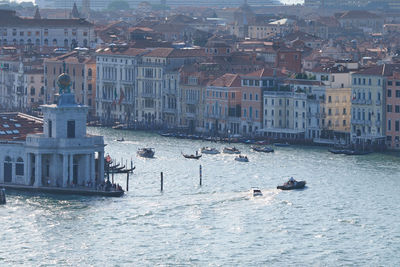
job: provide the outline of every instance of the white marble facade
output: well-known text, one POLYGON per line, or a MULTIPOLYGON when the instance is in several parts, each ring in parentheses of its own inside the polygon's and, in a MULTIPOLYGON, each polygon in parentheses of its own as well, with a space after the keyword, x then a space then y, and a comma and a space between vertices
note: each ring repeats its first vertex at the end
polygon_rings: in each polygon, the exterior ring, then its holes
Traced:
POLYGON ((42 105, 43 116, 43 134, 28 134, 25 141, 10 141, 0 142, 0 158, 3 164, 0 164, 0 184, 4 183, 28 185, 36 187, 46 186, 61 187, 90 187, 95 188, 99 183, 103 182, 104 176, 104 141, 102 136, 92 136, 86 134, 86 119, 88 107, 75 104, 74 94, 67 93, 61 95, 58 104, 48 105, 42 105))

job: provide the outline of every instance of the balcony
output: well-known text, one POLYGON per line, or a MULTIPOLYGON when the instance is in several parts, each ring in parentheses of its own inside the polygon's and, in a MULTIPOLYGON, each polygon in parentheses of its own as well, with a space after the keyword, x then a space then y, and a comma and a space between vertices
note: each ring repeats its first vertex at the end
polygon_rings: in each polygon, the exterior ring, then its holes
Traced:
POLYGON ((193 105, 197 105, 199 102, 199 100, 197 99, 186 99, 186 104, 193 105))
POLYGON ((153 92, 142 92, 141 96, 144 98, 156 98, 156 94, 153 92))
POLYGON ((380 106, 381 105, 381 101, 380 100, 376 100, 376 102, 375 102, 377 106, 380 106))
POLYGON ((353 119, 355 120, 351 120, 351 123, 357 125, 364 125, 365 123, 365 121, 363 120, 353 119))
POLYGON ((169 108, 163 108, 163 112, 167 113, 174 114, 177 112, 177 109, 169 108))

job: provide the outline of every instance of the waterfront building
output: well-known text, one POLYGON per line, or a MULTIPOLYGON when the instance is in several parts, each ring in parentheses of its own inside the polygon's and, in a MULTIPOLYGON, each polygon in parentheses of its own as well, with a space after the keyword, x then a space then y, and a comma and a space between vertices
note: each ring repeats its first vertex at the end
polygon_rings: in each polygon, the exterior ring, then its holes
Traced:
POLYGON ((388 64, 377 66, 375 66, 361 70, 352 74, 352 97, 351 101, 352 105, 351 134, 352 142, 362 144, 362 145, 376 143, 381 144, 385 142, 386 123, 385 114, 386 101, 385 97, 386 81, 386 76, 392 66, 388 64))
POLYGON ((307 96, 306 109, 307 107, 306 120, 306 127, 305 138, 309 140, 313 140, 322 136, 322 132, 325 128, 325 104, 326 86, 322 82, 307 78, 303 79, 298 79, 301 77, 296 77, 296 79, 288 79, 283 84, 288 86, 292 92, 301 93, 305 93, 307 96))
POLYGON ((135 121, 139 119, 139 104, 137 83, 136 79, 137 71, 137 61, 140 60, 140 55, 144 54, 147 50, 133 48, 129 48, 125 46, 119 47, 111 47, 97 50, 96 57, 96 116, 101 122, 106 124, 116 122, 120 122, 127 123, 135 121))
POLYGON ((204 118, 205 118, 205 130, 215 134, 228 134, 228 130, 233 134, 239 132, 241 122, 240 107, 237 100, 241 100, 241 80, 239 74, 233 74, 227 73, 210 82, 207 87, 206 94, 206 106, 204 118))
POLYGON ((71 88, 72 92, 74 93, 76 102, 89 108, 88 115, 91 118, 95 116, 96 75, 96 63, 94 57, 90 55, 86 49, 76 50, 60 56, 44 59, 45 91, 45 102, 49 104, 54 103, 58 95, 57 82, 58 76, 62 73, 64 63, 66 67, 66 73, 70 75, 73 80, 71 88))
POLYGON ((204 118, 206 107, 205 103, 206 97, 207 84, 212 80, 214 80, 216 75, 219 71, 215 69, 215 65, 206 63, 204 64, 198 64, 184 65, 180 70, 180 88, 182 91, 181 111, 182 109, 182 122, 179 126, 189 129, 189 131, 196 131, 200 132, 205 130, 204 118))
POLYGON ((306 73, 317 81, 323 84, 325 88, 324 91, 323 102, 317 117, 321 118, 321 125, 323 130, 322 137, 325 139, 335 139, 339 142, 346 143, 350 143, 350 131, 351 109, 351 74, 358 69, 358 63, 347 61, 340 61, 333 63, 316 67, 306 73))
POLYGON ((332 137, 341 143, 349 143, 350 141, 351 112, 351 106, 352 108, 351 99, 352 95, 351 91, 351 87, 336 88, 326 87, 325 110, 327 111, 323 114, 326 116, 327 128, 328 132, 325 137, 332 138, 332 137))
POLYGON ((96 59, 97 67, 97 88, 98 92, 96 97, 97 107, 97 115, 103 123, 111 123, 118 122, 130 124, 135 123, 142 123, 148 126, 163 125, 169 127, 175 127, 182 124, 181 99, 181 91, 179 87, 179 69, 185 64, 195 63, 198 59, 204 56, 203 50, 193 49, 183 49, 165 48, 143 49, 130 48, 125 45, 118 45, 98 50, 96 59))
POLYGON ((41 18, 38 10, 34 18, 30 18, 20 17, 16 15, 16 11, 10 10, 0 10, 0 45, 4 46, 11 45, 23 46, 28 44, 37 47, 60 47, 68 49, 72 47, 80 46, 94 48, 96 44, 96 39, 93 24, 92 24, 84 19, 45 19, 41 18))
POLYGON ((95 189, 98 184, 104 181, 104 142, 102 136, 86 135, 86 119, 88 107, 76 103, 74 94, 69 91, 70 77, 64 73, 59 77, 60 95, 57 104, 42 105, 43 119, 40 119, 19 113, 1 115, 0 137, 1 141, 0 148, 0 157, 3 162, 0 166, 0 184, 7 186, 19 185, 34 188, 62 188, 77 187, 91 189, 95 189))
POLYGON ((398 150, 400 149, 400 68, 397 70, 393 71, 393 74, 387 78, 386 101, 386 144, 389 149, 393 149, 398 150))
POLYGON ((263 127, 262 132, 264 136, 281 139, 304 139, 306 130, 306 118, 307 106, 306 108, 307 96, 305 93, 298 93, 294 92, 288 87, 283 87, 273 88, 269 90, 265 90, 263 94, 263 114, 264 112, 263 121, 263 127))

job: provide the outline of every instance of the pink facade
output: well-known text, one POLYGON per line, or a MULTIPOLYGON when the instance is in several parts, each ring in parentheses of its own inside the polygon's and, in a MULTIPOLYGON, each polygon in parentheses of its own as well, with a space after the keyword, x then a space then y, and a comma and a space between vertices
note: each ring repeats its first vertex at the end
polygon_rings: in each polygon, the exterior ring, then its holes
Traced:
POLYGON ((400 149, 400 72, 393 72, 393 74, 390 78, 389 76, 387 82, 386 97, 386 127, 387 145, 389 149, 400 149))
POLYGON ((242 110, 241 115, 241 132, 244 134, 255 133, 261 128, 262 118, 262 88, 258 86, 250 87, 251 86, 246 86, 241 88, 242 102, 241 106, 242 110))

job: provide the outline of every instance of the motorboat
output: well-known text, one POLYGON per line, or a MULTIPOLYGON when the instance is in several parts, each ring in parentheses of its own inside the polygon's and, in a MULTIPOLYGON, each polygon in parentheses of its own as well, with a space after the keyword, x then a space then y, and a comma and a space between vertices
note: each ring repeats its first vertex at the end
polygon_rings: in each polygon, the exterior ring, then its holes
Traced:
POLYGON ((197 150, 195 155, 193 154, 183 154, 182 152, 183 157, 184 157, 188 159, 199 159, 203 156, 202 155, 197 153, 197 150))
POLYGON ((237 155, 239 156, 235 157, 235 160, 241 162, 249 162, 249 160, 247 156, 243 155, 237 155))
POLYGON ((216 148, 204 147, 201 149, 201 152, 204 154, 218 154, 220 153, 216 148))
POLYGON ((296 181, 295 179, 291 178, 289 180, 282 185, 281 186, 277 186, 277 189, 286 190, 301 189, 305 187, 306 181, 296 181))
POLYGON ((260 189, 258 188, 253 187, 251 190, 251 195, 254 197, 258 197, 263 196, 263 195, 260 189))
POLYGON ((268 153, 274 152, 274 149, 270 147, 266 146, 253 146, 252 149, 257 152, 261 152, 268 153))
POLYGON ((235 147, 224 147, 223 152, 223 153, 230 154, 239 154, 241 153, 240 150, 239 150, 235 147))
POLYGON ((147 158, 153 158, 155 153, 155 152, 154 148, 140 148, 139 150, 138 148, 137 155, 139 156, 147 158))
POLYGON ((118 139, 115 140, 118 142, 124 142, 125 140, 123 136, 122 138, 118 139))

